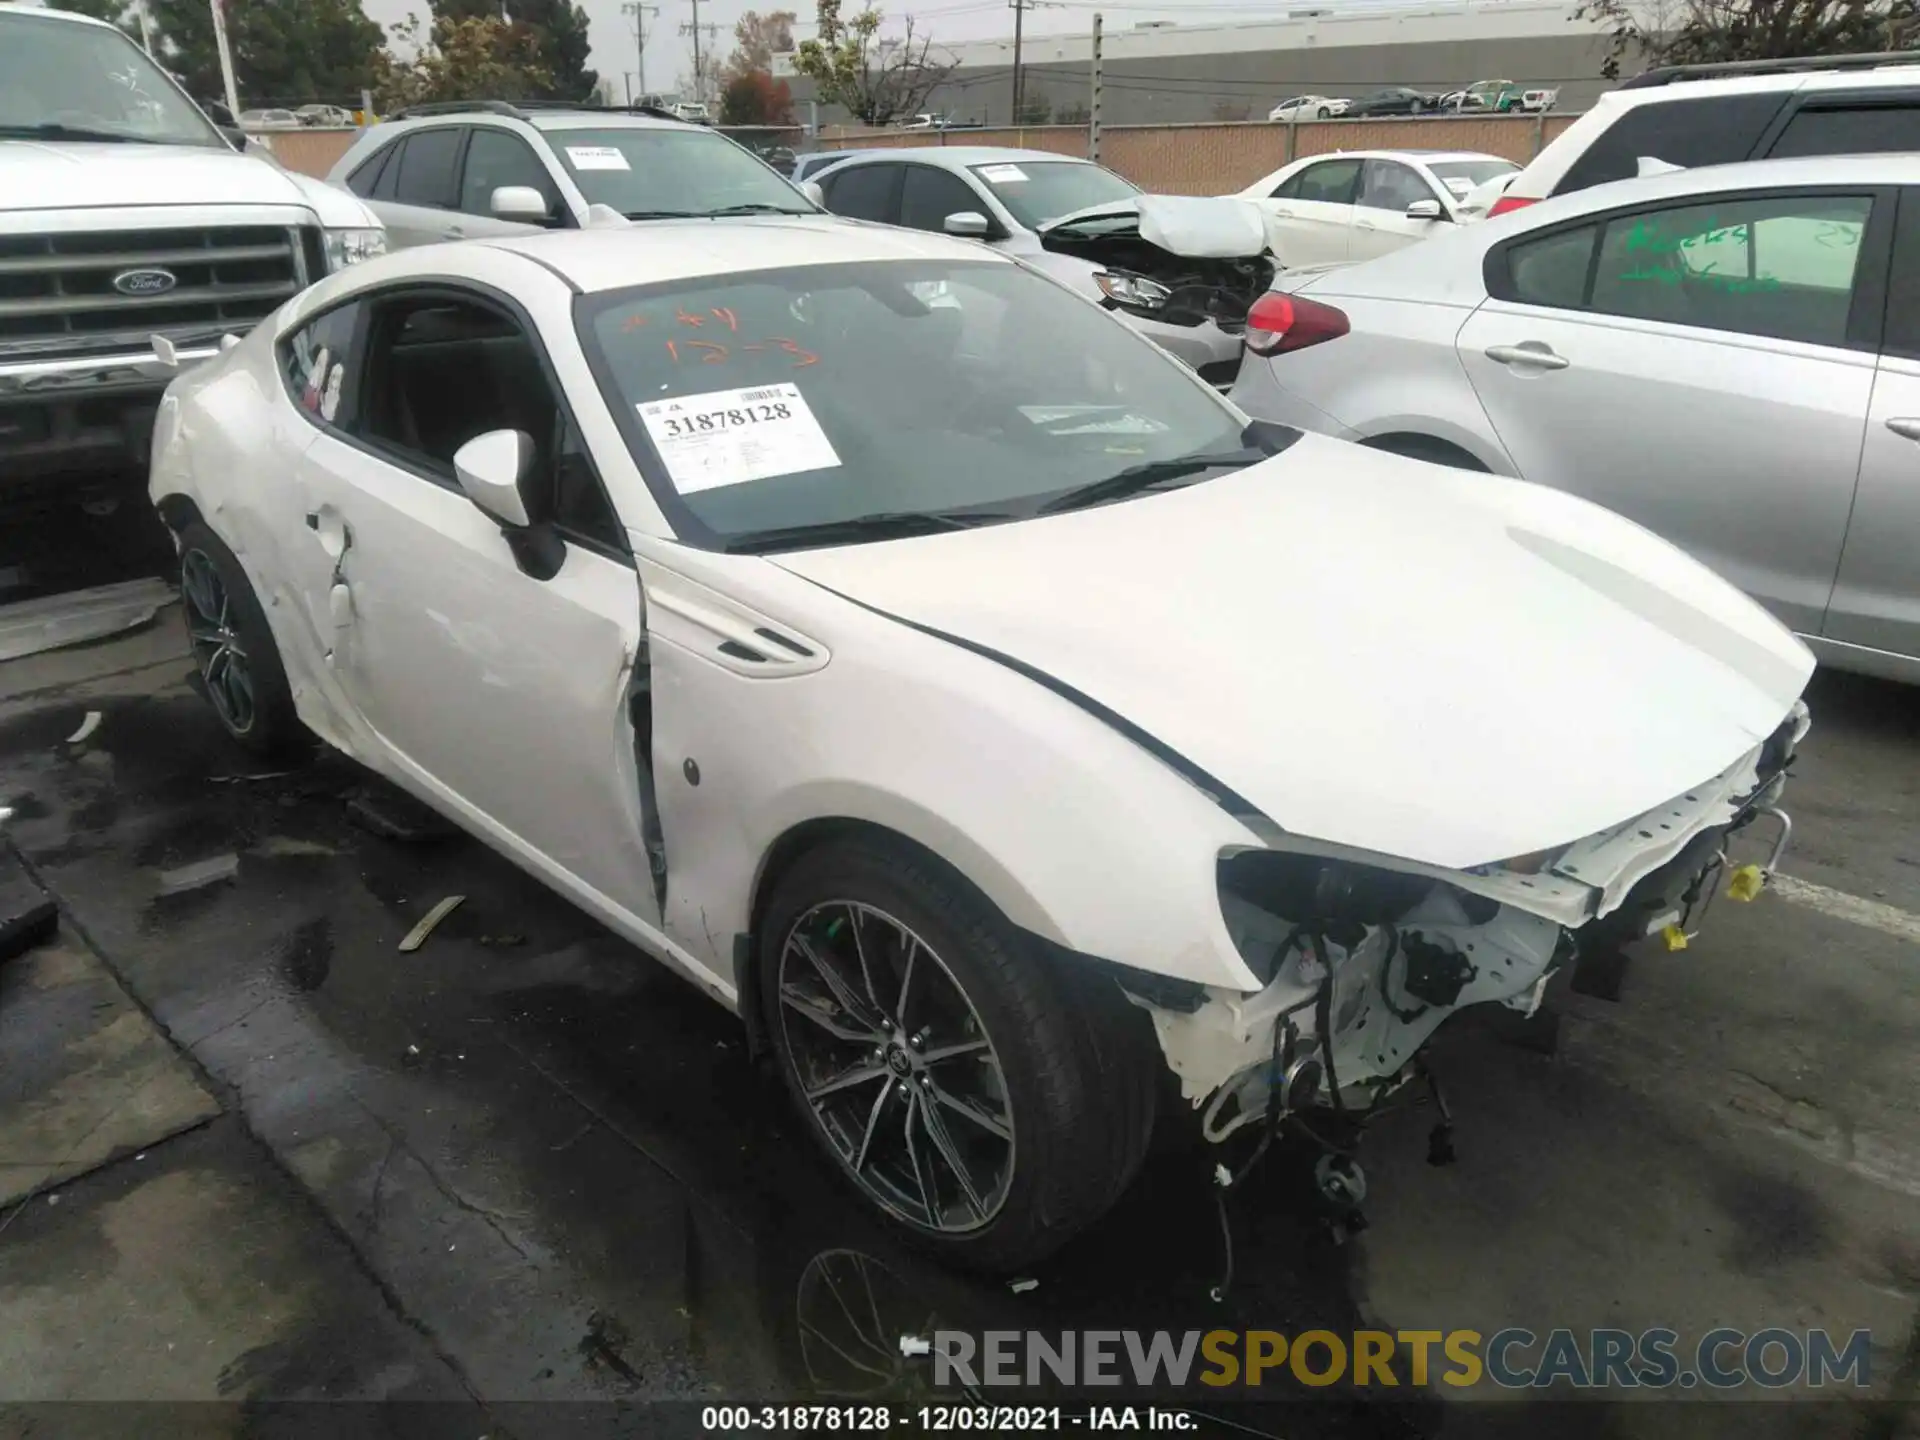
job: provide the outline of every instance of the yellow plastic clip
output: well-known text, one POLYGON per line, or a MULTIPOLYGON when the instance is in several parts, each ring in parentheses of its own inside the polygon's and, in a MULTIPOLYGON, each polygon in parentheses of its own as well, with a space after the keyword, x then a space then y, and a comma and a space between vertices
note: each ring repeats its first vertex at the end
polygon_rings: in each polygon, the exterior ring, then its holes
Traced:
POLYGON ((1671 923, 1663 927, 1661 934, 1666 946, 1669 951, 1679 951, 1688 948, 1689 940, 1687 934, 1679 925, 1671 923))
POLYGON ((1738 867, 1732 872, 1727 893, 1735 901, 1750 902, 1759 896, 1765 888, 1766 876, 1758 865, 1750 863, 1738 867))

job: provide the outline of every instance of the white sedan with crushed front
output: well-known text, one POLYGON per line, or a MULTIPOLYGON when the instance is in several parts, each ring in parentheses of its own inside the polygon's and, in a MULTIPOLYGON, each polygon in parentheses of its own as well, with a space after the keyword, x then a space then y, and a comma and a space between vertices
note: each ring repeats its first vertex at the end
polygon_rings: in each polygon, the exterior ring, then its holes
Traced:
POLYGON ((1753 821, 1770 841, 1786 765, 1804 728, 1809 654, 1749 600, 1670 546, 1586 502, 1525 484, 1459 474, 1248 418, 1100 307, 1004 256, 941 236, 801 216, 777 222, 682 221, 415 249, 322 281, 167 393, 156 435, 151 494, 177 538, 190 635, 218 718, 241 744, 272 750, 318 738, 412 791, 737 1012, 776 1064, 822 1148, 880 1213, 971 1265, 1023 1266, 1110 1207, 1142 1164, 1163 1080, 1215 1139, 1249 1142, 1303 1106, 1361 1114, 1411 1078, 1419 1049, 1450 1013, 1475 1002, 1529 1009, 1578 948, 1690 925, 1722 872, 1750 891, 1761 875, 1730 870, 1729 838, 1753 821))

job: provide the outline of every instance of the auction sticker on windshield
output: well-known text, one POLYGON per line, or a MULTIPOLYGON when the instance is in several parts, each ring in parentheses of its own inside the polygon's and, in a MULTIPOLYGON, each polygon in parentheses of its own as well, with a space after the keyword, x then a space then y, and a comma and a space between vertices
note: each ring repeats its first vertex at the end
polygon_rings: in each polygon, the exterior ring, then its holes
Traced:
POLYGON ((789 474, 840 466, 840 459, 796 385, 783 383, 640 403, 635 407, 678 492, 685 494, 789 474))
POLYGON ((630 167, 628 160, 619 148, 612 146, 565 146, 565 150, 574 168, 580 171, 629 171, 630 167))
POLYGON ((982 178, 991 183, 1014 183, 1025 182, 1028 178, 1024 171, 1014 164, 995 164, 980 167, 978 172, 982 178))

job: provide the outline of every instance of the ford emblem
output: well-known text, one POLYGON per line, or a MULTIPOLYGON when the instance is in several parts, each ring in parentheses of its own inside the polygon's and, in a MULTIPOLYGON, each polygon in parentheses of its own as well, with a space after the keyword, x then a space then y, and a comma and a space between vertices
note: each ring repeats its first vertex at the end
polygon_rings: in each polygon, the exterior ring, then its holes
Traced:
POLYGON ((164 294, 174 289, 178 282, 177 277, 169 270, 158 268, 143 268, 124 271, 114 276, 112 282, 114 289, 127 296, 150 296, 164 294))

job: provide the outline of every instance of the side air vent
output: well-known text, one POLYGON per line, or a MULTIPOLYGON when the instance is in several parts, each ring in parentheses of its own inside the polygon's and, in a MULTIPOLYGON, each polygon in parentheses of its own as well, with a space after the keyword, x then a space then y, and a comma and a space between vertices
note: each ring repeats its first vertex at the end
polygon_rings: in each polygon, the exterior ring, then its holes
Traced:
POLYGON ((821 669, 830 658, 819 644, 799 638, 714 591, 678 576, 649 581, 647 588, 649 630, 663 639, 708 658, 737 674, 759 678, 783 678, 821 669))

